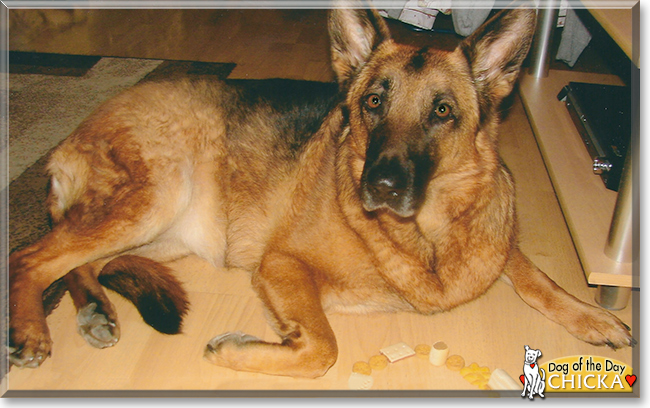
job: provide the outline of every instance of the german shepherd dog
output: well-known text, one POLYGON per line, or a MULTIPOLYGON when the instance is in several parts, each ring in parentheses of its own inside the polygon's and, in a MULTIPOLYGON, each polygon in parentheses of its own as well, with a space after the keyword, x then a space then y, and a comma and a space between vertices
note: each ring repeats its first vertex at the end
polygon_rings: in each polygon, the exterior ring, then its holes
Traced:
POLYGON ((51 176, 49 206, 54 227, 42 240, 10 256, 10 360, 15 366, 38 367, 52 351, 42 299, 44 289, 62 277, 78 311, 79 331, 93 347, 108 347, 119 339, 119 322, 102 286, 112 289, 132 300, 148 323, 164 332, 178 332, 187 307, 187 296, 164 262, 194 253, 219 266, 244 268, 252 273, 252 283, 280 340, 273 344, 243 333, 227 333, 210 340, 204 355, 212 363, 238 370, 302 377, 322 377, 337 360, 337 343, 325 313, 329 311, 410 311, 427 314, 448 310, 482 295, 503 273, 524 301, 586 342, 618 348, 634 344, 627 326, 608 312, 578 300, 561 289, 522 254, 516 244, 515 187, 496 150, 500 103, 512 90, 533 36, 536 18, 535 10, 517 9, 502 11, 451 52, 395 44, 382 18, 373 10, 347 7, 330 11, 331 58, 338 84, 265 81, 249 83, 190 80, 142 83, 108 101, 91 115, 54 152, 47 168, 51 176))

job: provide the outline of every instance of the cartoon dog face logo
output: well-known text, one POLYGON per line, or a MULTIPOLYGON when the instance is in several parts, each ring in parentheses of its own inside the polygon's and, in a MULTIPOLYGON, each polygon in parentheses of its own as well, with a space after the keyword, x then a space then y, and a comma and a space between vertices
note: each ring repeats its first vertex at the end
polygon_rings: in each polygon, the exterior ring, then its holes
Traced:
POLYGON ((540 350, 529 349, 531 348, 530 347, 526 345, 525 348, 526 352, 525 353, 525 363, 529 364, 536 363, 537 358, 541 356, 542 354, 540 350))
POLYGON ((524 389, 521 395, 522 397, 526 397, 526 393, 528 390, 528 398, 532 400, 535 394, 539 395, 542 398, 544 398, 545 382, 545 371, 538 367, 537 360, 542 354, 540 350, 535 350, 526 345, 525 347, 525 360, 523 368, 525 380, 524 385, 524 389))

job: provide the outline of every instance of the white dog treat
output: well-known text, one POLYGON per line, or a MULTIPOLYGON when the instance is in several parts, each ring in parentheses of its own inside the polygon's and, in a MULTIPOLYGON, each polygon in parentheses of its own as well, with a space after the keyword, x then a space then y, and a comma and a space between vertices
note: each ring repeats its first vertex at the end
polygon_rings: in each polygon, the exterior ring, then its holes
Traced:
POLYGON ((395 362, 402 359, 412 356, 416 354, 414 350, 406 344, 402 342, 391 346, 389 346, 380 350, 380 353, 386 356, 391 363, 395 362))
POLYGON ((352 390, 366 390, 371 389, 374 382, 373 377, 369 375, 362 374, 353 372, 350 375, 348 382, 348 388, 352 390))
POLYGON ((493 371, 487 384, 493 390, 516 390, 518 391, 522 389, 522 384, 511 377, 509 375, 505 370, 498 368, 493 371))
POLYGON ((436 342, 432 347, 429 356, 429 361, 435 366, 441 366, 445 364, 449 353, 449 349, 445 342, 436 342))

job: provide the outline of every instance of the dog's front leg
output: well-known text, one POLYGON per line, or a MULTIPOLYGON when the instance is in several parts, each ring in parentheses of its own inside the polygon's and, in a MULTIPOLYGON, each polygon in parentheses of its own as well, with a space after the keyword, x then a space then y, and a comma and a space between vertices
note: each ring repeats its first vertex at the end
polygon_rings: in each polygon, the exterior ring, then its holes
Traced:
POLYGON ((528 374, 525 374, 525 381, 524 392, 522 393, 522 397, 526 397, 526 391, 528 391, 528 398, 532 400, 535 392, 536 382, 536 378, 533 372, 528 374))
POLYGON ((633 346, 636 342, 632 337, 627 326, 612 314, 602 309, 588 304, 567 293, 545 274, 540 270, 524 255, 518 249, 514 249, 511 253, 505 272, 510 279, 517 294, 528 304, 539 311, 550 319, 562 325, 572 334, 579 339, 595 345, 607 345, 613 348, 619 348, 625 346, 633 346))
POLYGON ((226 333, 211 340, 207 346, 204 354, 206 359, 218 365, 242 371, 260 372, 270 374, 313 378, 323 376, 335 362, 337 357, 337 348, 335 336, 328 322, 322 307, 318 288, 308 265, 293 257, 273 252, 266 255, 259 269, 253 276, 252 281, 254 287, 267 310, 270 323, 281 338, 281 343, 269 343, 243 333, 226 333))
POLYGON ((524 375, 525 380, 523 391, 521 395, 521 397, 525 397, 526 395, 527 390, 531 389, 530 388, 530 382, 529 377, 528 375, 524 375))
POLYGON ((532 375, 532 379, 530 392, 529 395, 529 399, 533 399, 535 394, 537 393, 537 391, 539 384, 539 377, 537 376, 533 373, 532 375))

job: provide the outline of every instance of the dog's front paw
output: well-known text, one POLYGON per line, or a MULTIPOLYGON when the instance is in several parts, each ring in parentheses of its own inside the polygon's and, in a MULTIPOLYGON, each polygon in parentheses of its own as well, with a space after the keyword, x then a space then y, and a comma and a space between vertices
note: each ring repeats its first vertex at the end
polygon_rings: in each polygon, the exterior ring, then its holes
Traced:
POLYGON ((116 319, 112 317, 112 313, 103 311, 96 303, 90 303, 78 310, 77 318, 78 332, 90 345, 96 348, 105 348, 114 346, 118 342, 120 335, 120 330, 116 319))
POLYGON ((630 328, 613 315, 605 310, 600 308, 589 306, 589 308, 578 315, 571 326, 567 328, 572 334, 582 340, 595 345, 606 345, 614 349, 636 345, 636 341, 632 336, 630 332, 630 328))
POLYGON ((261 342, 261 340, 253 336, 240 332, 227 332, 211 339, 204 350, 204 358, 214 364, 227 367, 233 367, 240 358, 242 350, 247 344, 261 342))
POLYGON ((23 324, 21 330, 14 328, 10 328, 8 351, 9 363, 21 368, 37 368, 44 362, 47 357, 51 356, 51 352, 52 342, 48 332, 47 327, 43 328, 39 328, 37 324, 33 325, 23 324))

